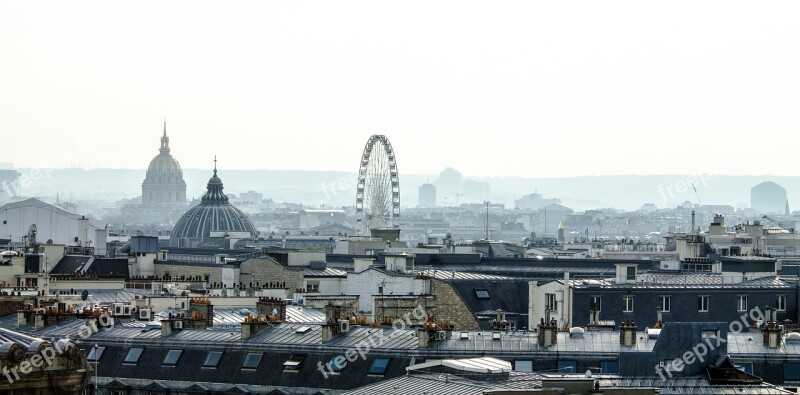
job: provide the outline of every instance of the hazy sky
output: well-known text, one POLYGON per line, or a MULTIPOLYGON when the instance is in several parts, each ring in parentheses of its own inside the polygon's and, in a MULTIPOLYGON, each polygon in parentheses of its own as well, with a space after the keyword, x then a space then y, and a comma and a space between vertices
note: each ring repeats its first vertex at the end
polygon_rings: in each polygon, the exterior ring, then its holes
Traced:
POLYGON ((400 173, 431 174, 451 165, 467 175, 563 176, 613 174, 765 174, 796 175, 800 124, 800 2, 564 2, 560 1, 486 2, 196 1, 58 2, 0 1, 0 132, 4 138, 1 162, 12 162, 18 167, 60 167, 78 163, 91 167, 144 168, 158 151, 163 117, 167 119, 173 152, 184 168, 210 168, 216 153, 222 168, 357 171, 362 147, 371 134, 387 134, 397 152, 400 173))

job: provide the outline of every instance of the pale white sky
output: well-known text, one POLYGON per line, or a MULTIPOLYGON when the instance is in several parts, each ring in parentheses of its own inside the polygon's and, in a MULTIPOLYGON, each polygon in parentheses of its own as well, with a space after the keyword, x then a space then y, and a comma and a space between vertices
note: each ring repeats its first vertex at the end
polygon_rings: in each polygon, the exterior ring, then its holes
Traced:
POLYGON ((185 168, 211 168, 214 154, 219 155, 221 168, 327 170, 357 171, 362 148, 371 133, 386 134, 394 145, 401 173, 431 174, 451 165, 467 175, 567 176, 613 174, 763 174, 796 175, 800 126, 800 2, 560 2, 454 2, 226 1, 36 2, 0 1, 0 132, 4 138, 1 162, 12 162, 18 167, 60 167, 81 162, 91 167, 144 168, 158 151, 162 119, 166 117, 174 155, 185 168))

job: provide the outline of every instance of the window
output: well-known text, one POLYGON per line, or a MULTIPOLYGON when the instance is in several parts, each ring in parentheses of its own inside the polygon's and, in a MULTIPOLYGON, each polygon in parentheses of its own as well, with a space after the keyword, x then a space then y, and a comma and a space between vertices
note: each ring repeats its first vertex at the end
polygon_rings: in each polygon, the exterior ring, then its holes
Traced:
POLYGON ((623 312, 633 312, 634 306, 634 300, 632 295, 624 295, 623 298, 623 312))
POLYGON ((124 392, 122 391, 117 390, 113 390, 109 393, 112 395, 124 395, 124 392))
POLYGON ((207 356, 202 366, 206 368, 216 368, 218 365, 220 361, 221 357, 223 353, 222 351, 210 351, 207 355, 207 356))
POLYGON ((243 368, 250 369, 256 369, 259 365, 262 358, 262 353, 252 353, 252 352, 247 354, 242 365, 243 368))
POLYGON ((557 307, 556 294, 551 293, 547 293, 546 295, 545 293, 545 309, 551 311, 557 311, 557 307))
POLYGON ((475 290, 476 297, 479 299, 489 299, 490 297, 488 290, 482 289, 479 289, 475 290))
POLYGON ((601 374, 618 374, 619 372, 618 362, 616 361, 601 361, 600 366, 601 374))
POLYGON ((661 311, 664 312, 670 312, 671 298, 670 296, 661 296, 660 299, 660 303, 661 311))
POLYGON ((737 298, 737 311, 747 311, 747 295, 738 295, 737 298))
POLYGON ((98 362, 102 356, 105 349, 105 347, 100 346, 102 347, 93 347, 87 357, 87 361, 92 362, 98 362))
POLYGON ((308 292, 319 292, 320 286, 320 281, 316 280, 314 281, 307 281, 307 285, 306 290, 308 292))
POLYGON ((291 355, 289 359, 283 363, 284 371, 299 371, 304 360, 306 356, 302 355, 291 355))
POLYGON ((595 311, 600 312, 601 310, 602 305, 601 300, 601 296, 591 296, 591 300, 590 311, 594 312, 595 311))
POLYGON ((576 361, 558 361, 558 372, 561 374, 574 374, 576 373, 577 365, 576 361))
POLYGON ((786 295, 778 295, 776 299, 776 307, 777 311, 786 311, 786 295))
POLYGON ((372 361, 368 374, 378 375, 382 375, 386 372, 390 360, 387 358, 377 358, 372 361))
POLYGON ((705 295, 701 296, 699 296, 698 301, 698 311, 701 312, 708 312, 709 310, 709 296, 705 295))
POLYGON ((627 267, 626 270, 626 280, 631 281, 635 281, 636 279, 636 267, 627 267))
POLYGON ((753 363, 751 362, 740 362, 735 364, 736 368, 745 372, 745 373, 752 374, 753 370, 753 363))
POLYGON ((715 329, 708 329, 706 330, 701 330, 701 339, 705 340, 708 339, 719 339, 720 337, 719 330, 715 329))
POLYGON ((516 361, 514 362, 515 366, 514 370, 520 372, 526 372, 530 373, 533 372, 533 368, 532 361, 516 361))
POLYGON ((800 380, 800 364, 796 363, 783 363, 784 371, 784 380, 800 380))
POLYGON ((179 359, 182 354, 182 350, 169 350, 164 359, 162 363, 162 364, 167 365, 176 365, 179 359))
POLYGON ((143 352, 143 348, 131 348, 126 356, 124 360, 124 363, 132 364, 136 364, 140 358, 143 352))
POLYGON ((339 373, 346 366, 347 362, 344 356, 340 355, 339 356, 333 357, 326 365, 329 371, 333 373, 339 373))

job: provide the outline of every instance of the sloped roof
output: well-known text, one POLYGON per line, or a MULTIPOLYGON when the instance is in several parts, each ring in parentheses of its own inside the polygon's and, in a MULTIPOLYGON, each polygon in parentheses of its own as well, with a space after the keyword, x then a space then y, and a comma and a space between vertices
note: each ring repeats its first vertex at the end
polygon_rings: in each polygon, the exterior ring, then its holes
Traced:
POLYGON ((84 215, 73 213, 53 204, 48 203, 35 198, 30 198, 20 201, 6 204, 0 207, 0 211, 10 210, 11 209, 33 207, 46 209, 60 215, 62 215, 76 220, 84 218, 88 219, 91 226, 98 228, 105 228, 107 224, 103 222, 84 215))
POLYGON ((78 273, 83 267, 92 257, 88 256, 65 255, 50 272, 51 275, 72 275, 78 273))

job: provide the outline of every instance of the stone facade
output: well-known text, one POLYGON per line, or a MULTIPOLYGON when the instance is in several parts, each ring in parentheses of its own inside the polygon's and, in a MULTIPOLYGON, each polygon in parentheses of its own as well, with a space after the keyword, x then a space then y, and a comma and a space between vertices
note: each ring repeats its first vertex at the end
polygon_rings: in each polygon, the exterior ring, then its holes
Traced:
POLYGON ((423 309, 426 315, 434 315, 438 321, 439 318, 436 307, 436 298, 430 295, 410 295, 406 296, 386 296, 382 297, 378 296, 375 297, 375 321, 384 323, 388 323, 400 319, 405 320, 407 318, 415 324, 420 324, 424 319, 420 320, 416 318, 413 310, 419 307, 423 309))
POLYGON ((454 326, 454 330, 480 330, 479 324, 476 318, 453 287, 449 283, 438 280, 432 280, 431 290, 436 300, 436 321, 446 321, 454 326))
MULTIPOLYGON (((190 264, 180 264, 161 262, 156 262, 154 265, 155 277, 162 278, 169 274, 173 279, 180 279, 182 275, 185 278, 193 278, 198 276, 203 281, 209 284, 215 283, 219 284, 225 282, 230 286, 232 281, 226 278, 223 282, 223 269, 234 270, 235 268, 231 265, 190 264), (206 281, 206 275, 208 278, 206 281)), ((237 277, 236 284, 239 282, 237 277)))
MULTIPOLYGON (((410 275, 401 275, 393 273, 390 274, 384 271, 375 269, 368 269, 358 273, 349 273, 344 287, 343 292, 348 295, 359 295, 359 308, 361 313, 369 314, 374 312, 374 298, 381 295, 388 296, 393 295, 397 296, 402 295, 420 295, 429 294, 426 284, 428 280, 418 279, 410 275)), ((382 319, 382 315, 375 315, 374 319, 378 321, 382 319)))
POLYGON ((272 259, 268 258, 254 258, 250 260, 252 276, 252 281, 263 284, 267 283, 284 283, 287 290, 287 298, 293 298, 296 289, 303 288, 304 281, 303 272, 298 270, 289 270, 272 259))

